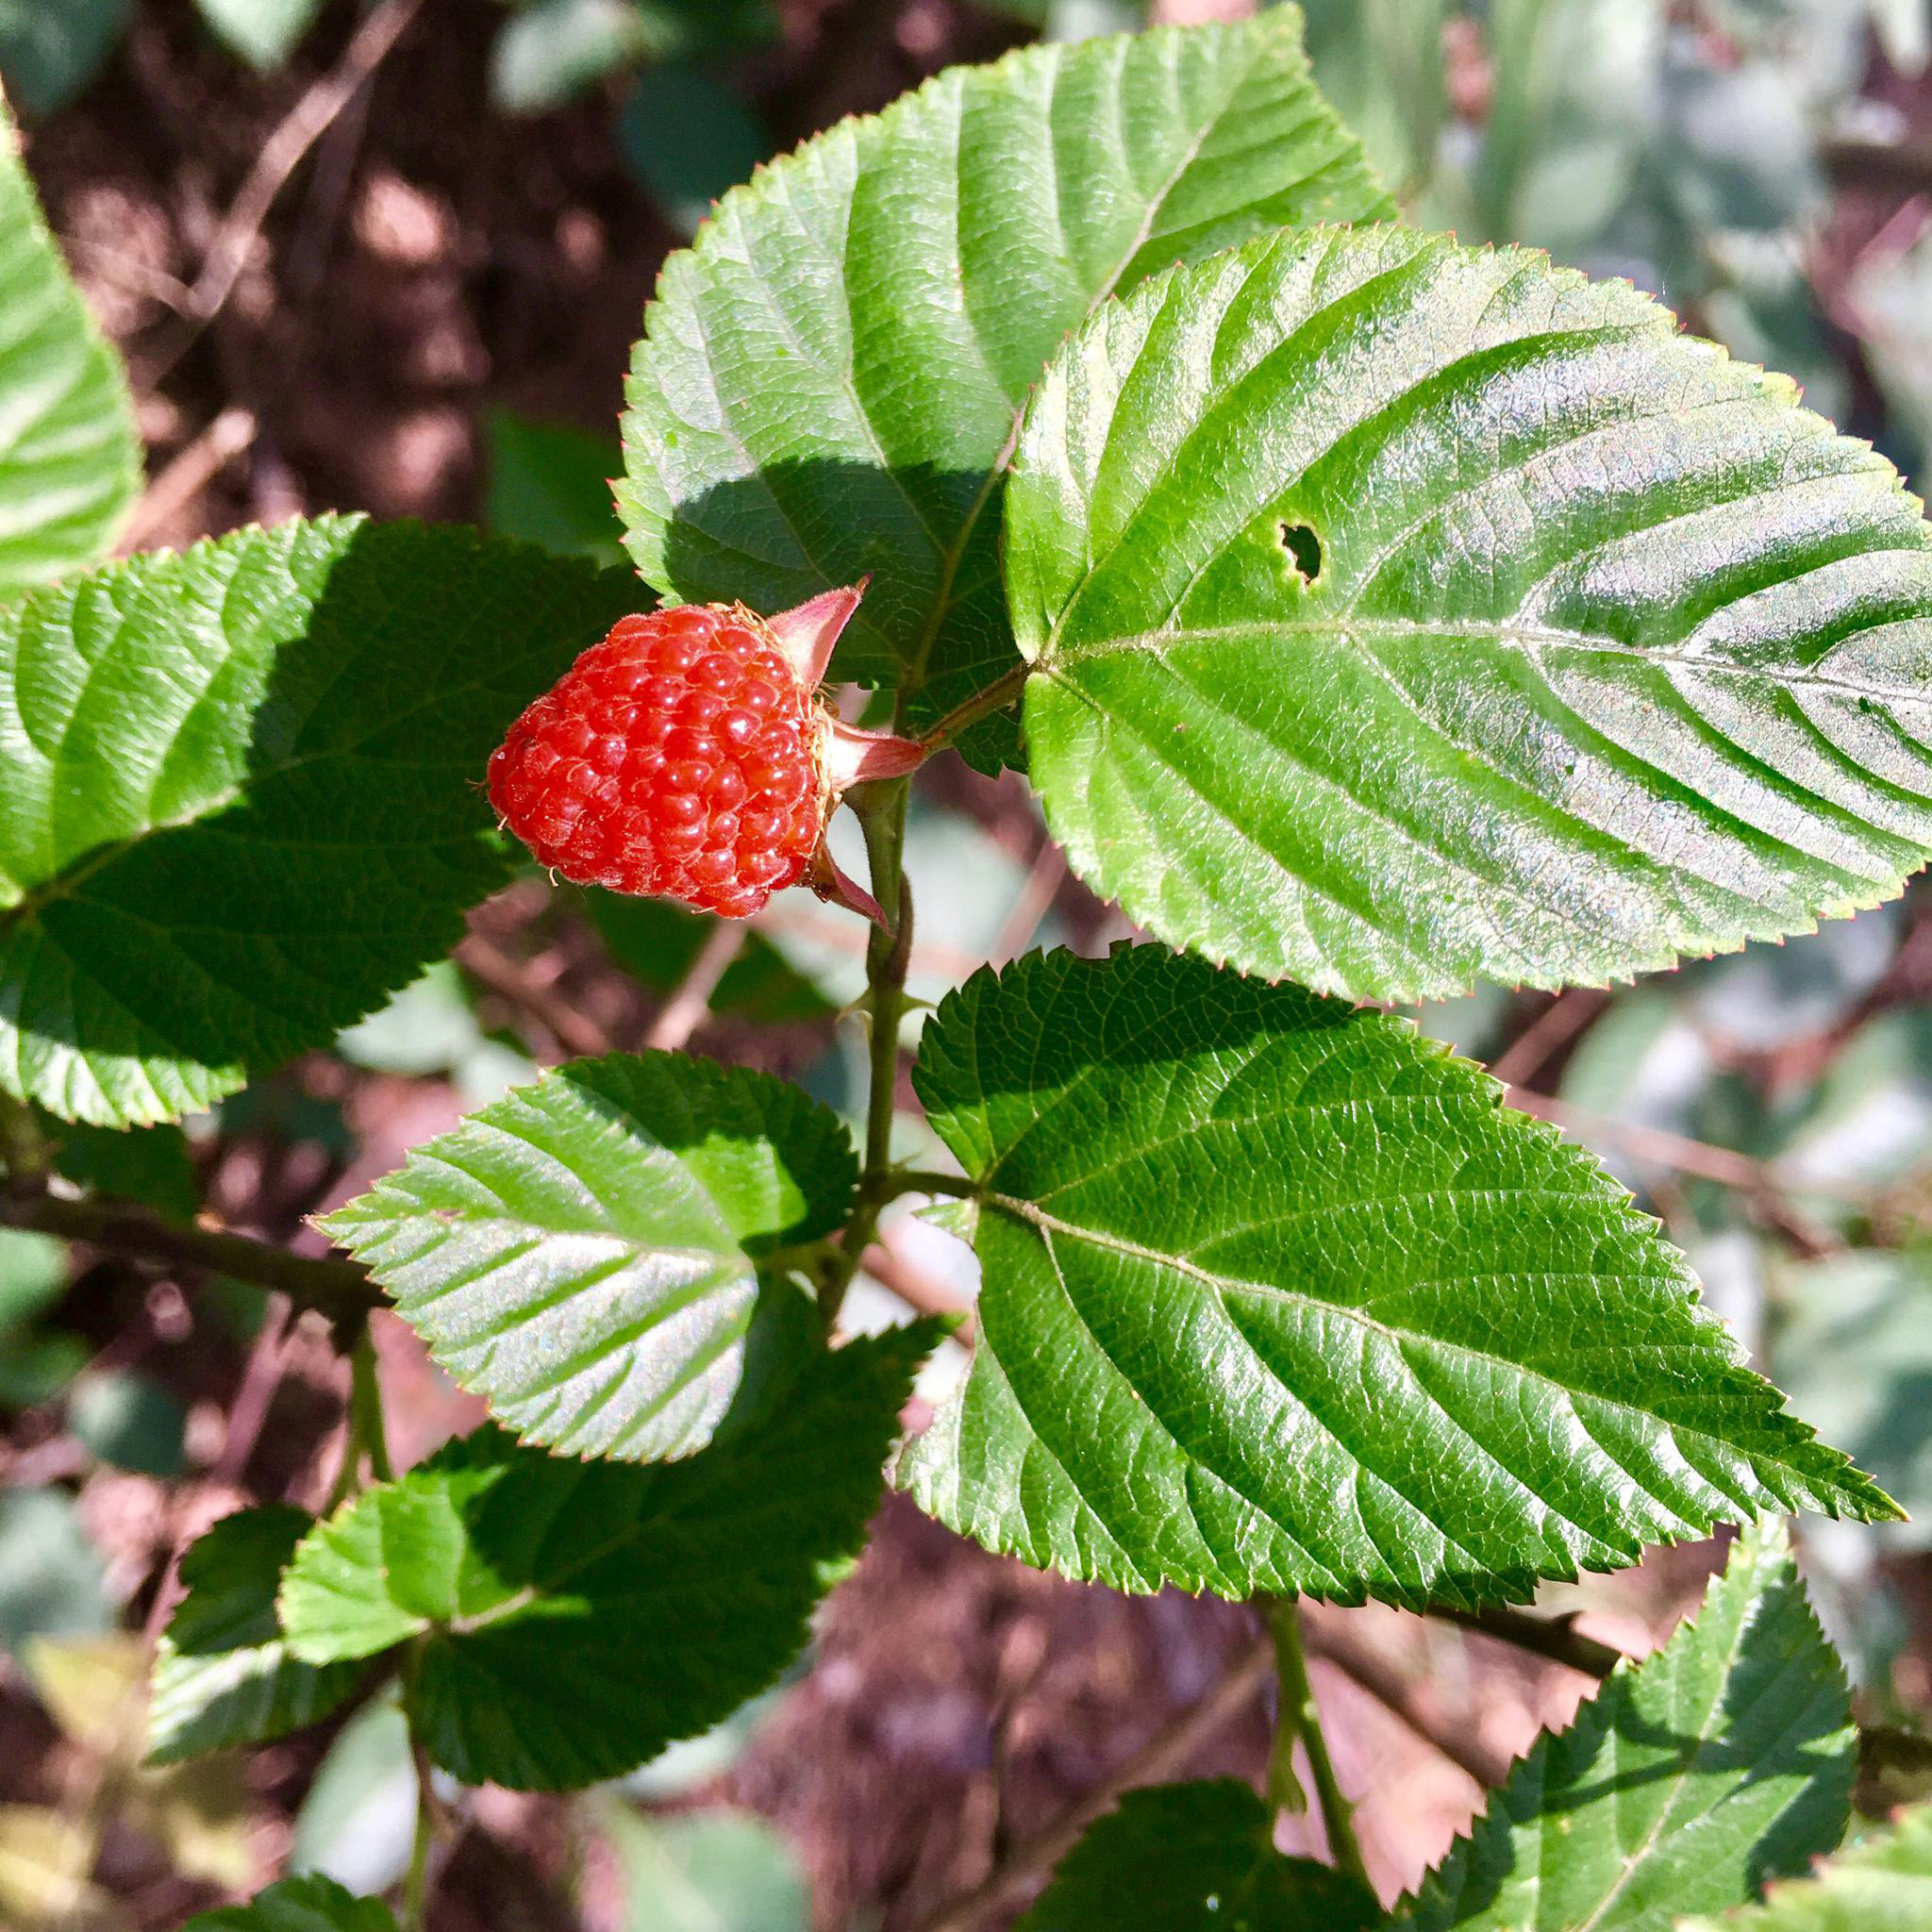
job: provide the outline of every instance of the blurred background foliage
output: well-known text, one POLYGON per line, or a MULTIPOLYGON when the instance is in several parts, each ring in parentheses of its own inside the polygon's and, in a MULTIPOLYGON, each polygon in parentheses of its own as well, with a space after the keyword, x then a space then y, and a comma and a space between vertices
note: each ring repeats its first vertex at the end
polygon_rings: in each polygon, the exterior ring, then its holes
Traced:
MULTIPOLYGON (((29 159, 83 286, 130 363, 153 477, 133 537, 148 545, 334 506, 475 520, 550 548, 620 560, 609 494, 622 365, 658 265, 733 181, 843 112, 871 110, 948 61, 1146 24, 1141 0, 0 0, 0 76, 26 120, 29 159), (321 98, 331 110, 210 299, 209 257, 265 152, 321 98)), ((1924 483, 1932 463, 1932 0, 1304 0, 1314 67, 1414 221, 1479 241, 1522 242, 1653 291, 1740 357, 1790 373, 1812 402, 1924 483)), ((177 1773, 141 1770, 128 1716, 180 1542, 246 1500, 321 1501, 340 1445, 343 1374, 326 1338, 252 1289, 172 1278, 23 1234, 0 1234, 0 1924, 164 1926, 283 1861, 375 1891, 408 1859, 414 1775, 399 1712, 378 1700, 319 1734, 177 1773)), ((1915 1520, 1877 1531, 1807 1524, 1806 1558, 1871 1718, 1907 1740, 1870 1774, 1887 1797, 1924 1780, 1911 1731, 1932 1700, 1932 904, 1917 887, 1903 901, 1785 944, 1557 998, 1490 988, 1416 1016, 1605 1157, 1692 1255, 1713 1303, 1805 1415, 1880 1476, 1915 1520)), ((439 1924, 760 1932, 912 1923, 894 1907, 970 1880, 1008 1829, 1051 1816, 1214 1679, 1241 1613, 1170 1598, 1124 1605, 996 1564, 891 1507, 799 1680, 582 1804, 483 1793, 439 1895, 439 1924)), ((802 894, 786 895, 748 932, 528 876, 477 913, 460 949, 337 1043, 180 1128, 120 1135, 46 1124, 67 1181, 312 1246, 304 1221, 540 1063, 612 1045, 675 1044, 785 1072, 848 1113, 861 1098, 860 936, 802 894)), ((921 778, 908 865, 925 891, 910 990, 928 1003, 983 961, 1049 943, 1096 951, 1131 933, 1067 876, 1024 789, 945 762, 921 778)), ((1475 1788, 1371 1716, 1341 1740, 1381 1870, 1413 1873, 1469 1813, 1475 1788)), ((1390 1612, 1348 1625, 1432 1674, 1442 1720, 1507 1755, 1571 1695, 1476 1650, 1451 1656, 1390 1612)), ((971 1255, 910 1214, 892 1222, 850 1308, 863 1324, 972 1296, 971 1255)), ((383 1330, 384 1370, 403 1460, 473 1418, 396 1328, 383 1330)), ((1550 1593, 1560 1606, 1655 1624, 1693 1591, 1709 1555, 1550 1593)), ((1206 1770, 1256 1771, 1260 1727, 1224 1740, 1206 1770)), ((1244 12, 1241 0, 1175 2, 1160 19, 1244 12)))

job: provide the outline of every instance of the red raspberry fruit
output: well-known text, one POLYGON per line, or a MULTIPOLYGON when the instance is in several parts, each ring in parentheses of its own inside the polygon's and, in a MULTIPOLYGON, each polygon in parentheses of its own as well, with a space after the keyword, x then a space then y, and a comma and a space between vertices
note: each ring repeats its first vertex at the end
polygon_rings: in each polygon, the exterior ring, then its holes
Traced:
POLYGON ((637 895, 664 895, 726 917, 758 912, 774 891, 805 880, 831 896, 869 906, 822 851, 824 824, 846 784, 913 769, 924 750, 900 740, 852 731, 836 721, 813 694, 833 643, 859 600, 861 587, 830 592, 768 622, 741 606, 684 606, 624 619, 518 718, 489 767, 489 794, 503 824, 528 844, 541 862, 568 879, 637 895))

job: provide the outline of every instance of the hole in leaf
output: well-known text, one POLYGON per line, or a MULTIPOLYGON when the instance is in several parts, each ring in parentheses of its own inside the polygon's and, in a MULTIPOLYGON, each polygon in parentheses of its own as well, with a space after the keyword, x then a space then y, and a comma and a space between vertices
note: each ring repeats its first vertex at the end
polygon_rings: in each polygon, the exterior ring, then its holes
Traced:
POLYGON ((1307 525, 1284 522, 1280 527, 1280 541, 1289 558, 1305 584, 1311 586, 1316 582, 1322 569, 1323 556, 1321 541, 1315 531, 1307 525))

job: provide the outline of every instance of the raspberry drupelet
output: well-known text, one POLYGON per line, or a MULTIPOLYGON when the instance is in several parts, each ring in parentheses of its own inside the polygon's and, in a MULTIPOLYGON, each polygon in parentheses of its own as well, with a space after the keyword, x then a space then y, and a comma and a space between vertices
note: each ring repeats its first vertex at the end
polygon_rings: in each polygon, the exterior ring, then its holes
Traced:
POLYGON ((682 606, 624 619, 517 719, 489 765, 489 794, 502 823, 527 844, 541 862, 570 880, 636 895, 663 895, 725 917, 748 917, 782 888, 801 882, 874 914, 871 901, 839 873, 823 848, 824 827, 843 789, 854 782, 910 771, 923 758, 922 746, 841 725, 814 695, 834 641, 862 595, 862 586, 829 592, 769 621, 740 606, 682 606))

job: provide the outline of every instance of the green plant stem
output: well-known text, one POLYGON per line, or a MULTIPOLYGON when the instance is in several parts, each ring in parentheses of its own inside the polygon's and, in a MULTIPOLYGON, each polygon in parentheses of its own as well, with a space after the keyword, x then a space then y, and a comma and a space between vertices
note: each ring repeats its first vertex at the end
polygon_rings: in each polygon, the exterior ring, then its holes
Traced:
POLYGON ((393 1473, 389 1452, 374 1344, 366 1322, 359 1324, 349 1351, 351 1378, 341 1462, 325 1512, 330 1515, 363 1488, 361 1469, 366 1455, 372 1482, 391 1481, 393 1473))
POLYGON ((426 1897, 429 1856, 435 1836, 436 1806, 430 1765, 425 1748, 412 1738, 411 1752, 416 1774, 417 1803, 410 1858, 403 1885, 401 1932, 422 1932, 426 1897))
POLYGON ((1274 1641, 1279 1697, 1276 1736, 1270 1761, 1269 1794, 1275 1803, 1296 1812, 1306 1808, 1291 1762, 1292 1746, 1298 1738, 1305 1751, 1331 1854, 1337 1865, 1367 1887, 1369 1880, 1353 1823, 1353 1807, 1341 1790, 1327 1749, 1305 1661, 1297 1602, 1290 1597, 1272 1600, 1267 1612, 1274 1641))
POLYGON ((922 735, 918 742, 935 751, 978 721, 1010 705, 1020 697, 1033 667, 1023 662, 1012 667, 991 685, 946 714, 931 729, 922 735))
POLYGON ((52 1170, 52 1154, 29 1106, 6 1096, 0 1096, 0 1169, 22 1191, 35 1191, 43 1186, 52 1170))
POLYGON ((0 1191, 0 1225, 50 1234, 136 1258, 201 1270, 283 1292, 298 1307, 317 1310, 339 1324, 355 1324, 382 1298, 363 1269, 348 1259, 301 1257, 252 1237, 165 1221, 138 1205, 100 1195, 73 1200, 43 1192, 0 1191))
POLYGON ((870 1019, 870 1069, 864 1167, 856 1211, 842 1237, 840 1252, 820 1291, 822 1329, 829 1338, 853 1276, 876 1231, 880 1211, 887 1199, 898 1072, 898 1036, 913 928, 911 895, 903 875, 903 851, 909 786, 904 778, 860 787, 849 799, 865 834, 873 894, 887 923, 871 933, 867 952, 870 1019))

